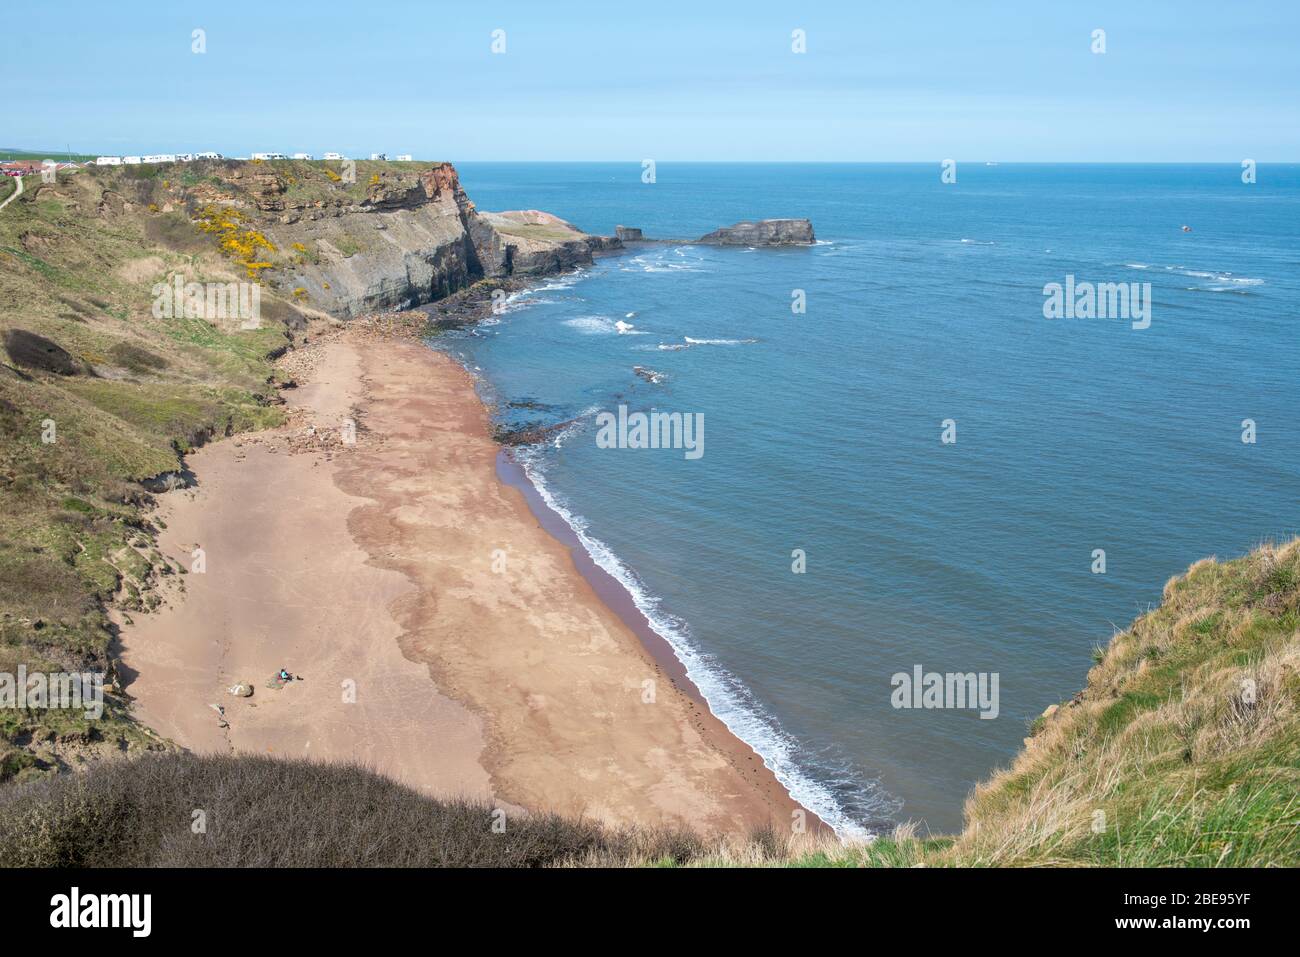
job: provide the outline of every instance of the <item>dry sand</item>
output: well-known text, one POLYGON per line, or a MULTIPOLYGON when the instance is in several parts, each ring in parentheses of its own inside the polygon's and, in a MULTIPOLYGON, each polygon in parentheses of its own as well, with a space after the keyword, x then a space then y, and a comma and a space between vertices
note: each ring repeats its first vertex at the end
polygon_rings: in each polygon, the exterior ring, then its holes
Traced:
POLYGON ((217 442, 190 457, 198 488, 161 495, 162 550, 189 569, 200 546, 207 571, 182 576, 186 588, 164 608, 122 627, 122 656, 137 714, 154 729, 195 752, 249 752, 358 761, 434 796, 471 795, 508 807, 588 815, 613 824, 684 824, 704 831, 739 833, 769 822, 786 829, 797 806, 752 750, 709 714, 673 662, 658 662, 632 628, 595 591, 566 545, 547 532, 520 490, 497 478, 498 446, 490 438, 488 416, 463 368, 417 341, 381 336, 357 327, 331 333, 288 359, 306 384, 287 393, 294 409, 290 424, 272 432, 217 442), (305 678, 275 690, 269 680, 280 666, 305 678), (252 698, 233 697, 227 689, 242 680, 257 686, 252 698), (347 419, 356 423, 356 444, 340 443, 347 419), (224 706, 226 727, 212 706, 224 706))

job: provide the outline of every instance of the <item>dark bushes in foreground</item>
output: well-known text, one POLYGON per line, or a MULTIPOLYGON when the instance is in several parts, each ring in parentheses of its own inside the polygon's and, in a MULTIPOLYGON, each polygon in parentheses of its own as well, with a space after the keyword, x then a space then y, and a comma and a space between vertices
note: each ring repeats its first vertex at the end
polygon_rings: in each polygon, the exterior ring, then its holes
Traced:
POLYGON ((493 831, 493 810, 488 804, 466 800, 434 800, 362 768, 264 757, 203 757, 175 752, 101 764, 84 774, 58 776, 0 790, 0 866, 93 867, 395 866, 400 867, 478 866, 531 867, 568 863, 577 859, 617 863, 636 858, 683 863, 707 853, 703 841, 682 831, 610 831, 596 824, 542 813, 508 819, 503 830, 493 831))

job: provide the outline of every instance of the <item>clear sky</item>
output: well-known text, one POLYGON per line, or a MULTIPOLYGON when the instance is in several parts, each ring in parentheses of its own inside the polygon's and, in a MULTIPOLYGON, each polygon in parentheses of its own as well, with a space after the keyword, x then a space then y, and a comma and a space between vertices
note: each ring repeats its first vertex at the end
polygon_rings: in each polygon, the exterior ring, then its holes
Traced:
POLYGON ((418 158, 460 160, 938 161, 945 158, 1012 161, 1295 161, 1300 159, 1300 0, 1248 2, 944 2, 725 2, 664 0, 582 3, 333 2, 138 2, 134 0, 45 0, 7 5, 0 28, 0 147, 115 153, 280 151, 413 154, 418 158), (807 53, 791 52, 794 29, 806 30, 807 53), (192 53, 194 29, 206 31, 206 53, 192 53), (1105 29, 1106 53, 1092 53, 1094 29, 1105 29), (492 53, 492 31, 505 31, 505 53, 492 53))

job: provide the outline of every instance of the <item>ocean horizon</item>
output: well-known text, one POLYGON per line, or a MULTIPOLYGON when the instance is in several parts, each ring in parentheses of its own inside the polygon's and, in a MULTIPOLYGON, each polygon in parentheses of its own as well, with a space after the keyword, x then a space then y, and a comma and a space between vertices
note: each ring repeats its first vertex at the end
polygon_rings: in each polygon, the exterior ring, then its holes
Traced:
POLYGON ((481 209, 543 208, 593 234, 637 226, 649 237, 693 237, 742 219, 811 218, 816 245, 776 249, 647 243, 512 295, 499 316, 431 340, 472 370, 501 427, 556 427, 549 441, 513 452, 546 503, 568 523, 594 561, 620 581, 680 660, 716 715, 757 751, 795 798, 847 836, 882 832, 907 819, 940 833, 958 830, 969 789, 1015 755, 1039 713, 1081 690, 1095 649, 1159 600, 1165 581, 1205 556, 1233 557, 1298 530, 1287 517, 1300 485, 1300 434, 1287 396, 1300 364, 1294 327, 1300 242, 1300 165, 1261 165, 1252 184, 1237 164, 958 164, 949 183, 938 164, 658 164, 653 184, 635 163, 457 163, 465 189, 481 209), (620 411, 700 416, 703 451, 601 447, 598 416, 620 411), (895 707, 894 676, 916 671, 996 676, 997 709, 895 707), (1107 318, 1047 318, 1051 285, 1070 290, 1112 283, 1131 293, 1133 314, 1107 318))

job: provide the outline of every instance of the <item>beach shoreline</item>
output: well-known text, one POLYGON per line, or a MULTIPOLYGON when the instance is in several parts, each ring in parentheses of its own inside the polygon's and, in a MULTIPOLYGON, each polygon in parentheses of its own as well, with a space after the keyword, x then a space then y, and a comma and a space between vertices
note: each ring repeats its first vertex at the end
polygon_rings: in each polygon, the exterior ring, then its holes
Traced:
POLYGON ((194 547, 203 547, 208 569, 184 577, 187 594, 155 613, 122 624, 121 654, 138 715, 154 729, 191 750, 262 753, 360 761, 432 795, 488 799, 509 810, 551 810, 610 823, 685 826, 701 832, 739 834, 768 825, 783 834, 800 812, 810 831, 821 823, 796 803, 756 753, 713 715, 665 641, 653 632, 621 585, 595 566, 560 517, 548 512, 520 467, 506 463, 468 371, 412 336, 358 323, 332 330, 285 360, 304 384, 288 393, 291 422, 279 429, 218 443, 192 456, 198 487, 161 497, 161 551, 189 568, 194 547), (305 673, 307 680, 273 691, 263 685, 279 666, 305 673), (232 696, 226 687, 242 680, 256 684, 253 698, 232 696), (354 422, 355 444, 337 442, 338 423, 354 422))
POLYGON ((770 793, 772 801, 778 805, 789 805, 790 812, 800 811, 804 827, 809 830, 831 832, 830 828, 817 814, 800 803, 769 767, 756 749, 733 731, 713 712, 705 694, 692 678, 671 642, 657 631, 625 584, 601 566, 592 556, 564 517, 552 509, 525 470, 513 457, 509 449, 501 449, 497 461, 497 475, 501 482, 520 491, 534 517, 549 534, 569 550, 575 570, 584 578, 599 598, 637 638, 643 649, 676 690, 692 702, 700 730, 727 754, 733 766, 750 776, 758 787, 770 793))

